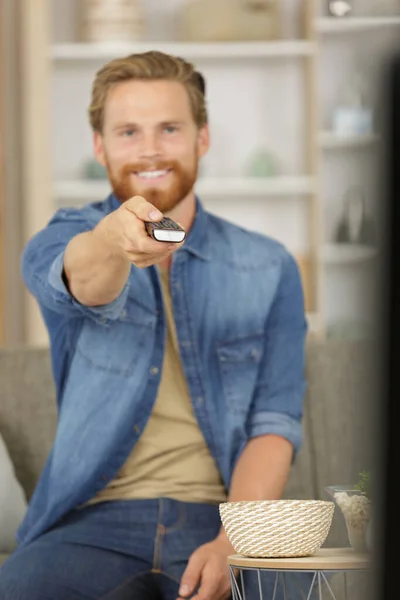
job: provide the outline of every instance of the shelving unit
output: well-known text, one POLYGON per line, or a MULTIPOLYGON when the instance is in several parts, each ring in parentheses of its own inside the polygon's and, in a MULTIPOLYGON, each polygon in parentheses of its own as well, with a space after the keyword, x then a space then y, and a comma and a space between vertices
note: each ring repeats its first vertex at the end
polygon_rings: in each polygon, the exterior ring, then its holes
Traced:
MULTIPOLYGON (((286 66, 289 60, 299 61, 300 68, 304 68, 304 76, 305 86, 311 91, 315 86, 312 78, 307 77, 307 73, 312 73, 308 67, 318 49, 313 24, 313 0, 306 0, 307 10, 305 21, 308 34, 302 39, 285 39, 277 41, 196 43, 192 42, 142 42, 130 44, 55 43, 48 50, 54 68, 63 68, 76 63, 85 64, 104 62, 123 55, 155 49, 168 53, 181 56, 198 64, 199 68, 208 63, 225 65, 240 64, 244 61, 250 65, 262 64, 266 61, 278 61, 282 59, 286 66)), ((283 202, 297 198, 303 201, 310 215, 308 267, 313 271, 311 288, 307 294, 310 304, 307 308, 308 314, 312 314, 312 330, 321 332, 323 320, 319 300, 319 290, 323 283, 316 280, 323 275, 320 269, 320 245, 318 240, 320 221, 320 216, 316 214, 319 210, 317 173, 313 163, 315 133, 318 126, 312 108, 312 99, 305 102, 305 119, 309 123, 305 174, 269 178, 229 177, 203 177, 198 180, 195 190, 203 199, 241 201, 249 199, 261 199, 267 202, 276 199, 283 202)), ((59 207, 68 202, 80 204, 101 199, 109 192, 108 181, 69 180, 53 181, 52 191, 59 207)))
MULTIPOLYGON (((108 60, 132 53, 155 49, 184 57, 194 62, 201 70, 203 66, 234 67, 243 69, 266 68, 271 64, 274 69, 287 69, 292 62, 302 70, 304 89, 304 121, 306 125, 306 137, 303 150, 305 166, 300 174, 266 179, 228 176, 215 177, 203 176, 197 182, 196 191, 205 198, 232 201, 237 208, 243 200, 264 200, 267 211, 271 201, 278 207, 281 202, 283 207, 295 199, 308 211, 307 226, 308 249, 301 254, 304 281, 307 286, 307 314, 311 329, 317 335, 324 337, 326 317, 325 281, 327 268, 333 265, 358 265, 372 260, 376 255, 375 249, 350 247, 326 243, 323 219, 324 204, 322 176, 326 151, 345 152, 379 148, 380 134, 361 136, 343 136, 322 128, 318 70, 321 58, 322 46, 339 35, 391 31, 400 24, 400 17, 355 17, 340 19, 317 16, 316 0, 301 0, 304 39, 284 39, 279 41, 195 43, 191 42, 149 41, 132 44, 53 43, 43 35, 43 23, 49 19, 49 0, 39 0, 39 4, 46 17, 42 16, 41 37, 34 33, 36 24, 29 0, 23 0, 29 19, 29 35, 25 55, 30 68, 33 62, 41 63, 40 74, 31 85, 37 90, 32 99, 26 96, 26 113, 38 112, 39 91, 42 95, 51 88, 51 78, 55 71, 65 69, 66 77, 70 79, 73 73, 81 73, 80 68, 93 70, 108 60)), ((57 179, 51 182, 50 193, 53 205, 78 204, 100 200, 109 192, 108 182, 103 180, 86 180, 71 177, 57 179)), ((41 174, 38 157, 30 160, 37 181, 46 179, 48 167, 43 158, 41 174)), ((46 109, 44 101, 40 111, 43 119, 46 109)), ((37 130, 32 127, 29 134, 37 136, 37 130)), ((41 196, 48 189, 42 184, 41 196)), ((36 198, 41 193, 36 185, 36 198)))
MULTIPOLYGON (((319 96, 321 113, 324 113, 324 103, 328 100, 330 111, 340 95, 340 86, 350 81, 355 68, 368 70, 368 76, 379 76, 377 66, 383 57, 384 42, 394 39, 400 29, 400 15, 388 17, 350 17, 339 19, 324 17, 315 19, 314 24, 319 47, 315 57, 320 63, 319 78, 321 84, 319 96), (329 70, 328 60, 333 63, 336 55, 336 68, 340 69, 335 88, 331 83, 333 74, 329 70), (336 99, 330 102, 336 91, 336 99)), ((370 94, 368 101, 372 103, 376 129, 372 134, 360 135, 341 135, 327 128, 320 129, 317 140, 320 163, 319 173, 321 182, 320 203, 331 218, 336 213, 337 224, 339 220, 338 208, 334 204, 344 199, 348 186, 357 185, 371 202, 367 204, 367 211, 379 212, 380 193, 371 182, 370 173, 379 171, 381 143, 382 139, 376 101, 380 99, 378 94, 371 93, 374 87, 379 90, 381 81, 376 81, 376 86, 369 80, 370 94), (331 176, 328 185, 328 172, 331 176)), ((321 250, 321 262, 324 266, 325 292, 331 307, 330 323, 325 323, 328 329, 335 323, 345 325, 346 319, 350 325, 358 321, 375 321, 373 297, 376 301, 376 287, 374 282, 378 268, 379 250, 374 247, 351 244, 328 243, 326 239, 321 250), (344 316, 347 310, 351 317, 344 316)), ((326 125, 330 120, 326 111, 320 123, 326 125)), ((333 228, 328 238, 334 238, 333 228)), ((397 47, 392 43, 393 50, 397 47)))

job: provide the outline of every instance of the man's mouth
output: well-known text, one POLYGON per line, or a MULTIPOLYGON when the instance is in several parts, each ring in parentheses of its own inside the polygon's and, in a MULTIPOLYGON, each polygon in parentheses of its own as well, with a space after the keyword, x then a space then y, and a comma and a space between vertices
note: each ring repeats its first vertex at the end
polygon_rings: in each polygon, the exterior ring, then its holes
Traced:
POLYGON ((150 170, 138 172, 134 172, 135 175, 140 178, 147 181, 150 180, 152 181, 161 179, 167 175, 172 170, 170 169, 165 169, 163 170, 150 170))

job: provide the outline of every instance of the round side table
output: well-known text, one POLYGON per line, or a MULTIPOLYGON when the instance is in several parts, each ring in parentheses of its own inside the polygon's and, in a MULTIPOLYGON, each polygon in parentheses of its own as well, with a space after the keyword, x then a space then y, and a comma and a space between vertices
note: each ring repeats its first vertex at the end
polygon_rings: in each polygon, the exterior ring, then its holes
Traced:
POLYGON ((243 570, 253 570, 257 572, 259 593, 259 600, 275 600, 280 580, 283 591, 283 598, 289 600, 286 595, 285 574, 297 572, 309 572, 313 575, 307 598, 309 600, 314 589, 318 589, 318 599, 322 600, 322 590, 325 585, 333 600, 337 600, 325 574, 330 574, 343 571, 345 577, 347 572, 361 571, 369 569, 370 559, 368 555, 355 553, 351 548, 322 548, 311 556, 295 558, 250 558, 239 555, 232 555, 227 558, 230 571, 232 600, 258 600, 254 598, 246 598, 243 577, 243 570), (263 594, 261 576, 261 571, 272 571, 276 572, 275 584, 272 598, 266 598, 263 594), (239 571, 242 589, 241 591, 235 575, 235 570, 239 571))

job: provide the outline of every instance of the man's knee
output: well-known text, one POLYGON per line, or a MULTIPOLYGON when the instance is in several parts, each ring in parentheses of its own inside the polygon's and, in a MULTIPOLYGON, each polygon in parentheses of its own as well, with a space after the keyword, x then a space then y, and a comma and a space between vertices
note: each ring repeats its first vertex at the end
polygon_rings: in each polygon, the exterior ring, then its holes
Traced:
POLYGON ((16 565, 9 558, 0 569, 0 600, 54 600, 55 597, 48 595, 49 589, 47 585, 47 589, 42 586, 39 578, 32 576, 29 572, 25 572, 16 565))
POLYGON ((35 544, 15 551, 0 568, 0 600, 67 600, 73 600, 73 595, 65 595, 67 587, 67 579, 63 575, 66 569, 55 569, 54 565, 59 563, 56 551, 47 548, 43 548, 35 544))

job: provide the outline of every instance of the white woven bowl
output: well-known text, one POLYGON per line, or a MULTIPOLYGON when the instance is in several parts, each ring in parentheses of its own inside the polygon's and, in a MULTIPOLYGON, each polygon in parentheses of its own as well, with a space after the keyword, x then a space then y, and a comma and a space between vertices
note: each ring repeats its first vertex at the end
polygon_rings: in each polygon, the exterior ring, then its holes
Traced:
POLYGON ((335 506, 334 502, 315 500, 276 500, 272 501, 257 501, 227 502, 219 504, 219 510, 223 526, 228 537, 236 552, 244 556, 265 558, 270 557, 296 557, 312 555, 323 544, 330 530, 335 506))

